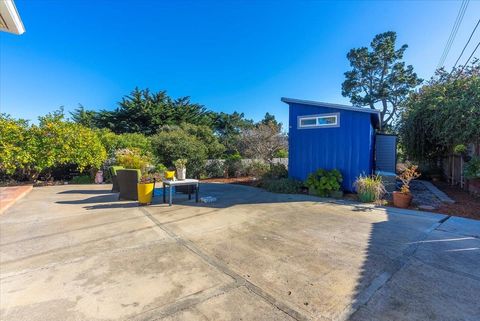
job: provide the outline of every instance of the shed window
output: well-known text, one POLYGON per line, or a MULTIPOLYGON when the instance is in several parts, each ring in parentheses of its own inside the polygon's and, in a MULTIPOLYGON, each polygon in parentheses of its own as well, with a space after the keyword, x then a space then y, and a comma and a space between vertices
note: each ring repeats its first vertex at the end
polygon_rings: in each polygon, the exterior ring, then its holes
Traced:
POLYGON ((300 116, 298 119, 298 128, 307 128, 330 127, 339 127, 339 113, 333 114, 314 115, 308 116, 300 116))

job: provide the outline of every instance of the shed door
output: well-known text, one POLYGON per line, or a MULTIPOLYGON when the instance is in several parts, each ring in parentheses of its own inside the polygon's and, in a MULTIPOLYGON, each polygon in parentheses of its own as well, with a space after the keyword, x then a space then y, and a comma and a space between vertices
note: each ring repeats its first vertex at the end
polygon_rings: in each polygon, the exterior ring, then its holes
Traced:
POLYGON ((391 135, 377 134, 376 137, 375 158, 376 170, 395 173, 396 171, 396 154, 397 136, 391 135))

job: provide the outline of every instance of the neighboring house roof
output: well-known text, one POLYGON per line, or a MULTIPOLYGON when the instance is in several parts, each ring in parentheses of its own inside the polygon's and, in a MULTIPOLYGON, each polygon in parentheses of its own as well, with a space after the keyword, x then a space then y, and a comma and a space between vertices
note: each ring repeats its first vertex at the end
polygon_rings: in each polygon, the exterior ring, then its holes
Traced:
POLYGON ((0 0, 0 31, 8 32, 19 35, 24 33, 25 29, 17 10, 13 0, 0 0))
POLYGON ((346 105, 337 104, 314 101, 297 99, 292 98, 282 97, 280 101, 290 104, 297 104, 313 106, 324 107, 329 108, 340 109, 350 111, 367 113, 372 114, 376 126, 380 127, 380 111, 375 109, 367 108, 357 107, 346 105))

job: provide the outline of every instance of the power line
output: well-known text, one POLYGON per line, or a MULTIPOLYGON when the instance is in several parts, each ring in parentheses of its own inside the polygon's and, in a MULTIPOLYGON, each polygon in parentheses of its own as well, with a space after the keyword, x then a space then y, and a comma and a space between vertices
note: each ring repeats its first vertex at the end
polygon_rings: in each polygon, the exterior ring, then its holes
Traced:
POLYGON ((470 36, 467 42, 463 48, 460 54, 460 55, 456 61, 453 67, 452 66, 452 70, 454 69, 461 58, 465 50, 470 42, 471 39, 480 23, 480 19, 479 19, 470 36))
POLYGON ((461 25, 465 13, 469 3, 469 0, 463 0, 456 19, 451 31, 450 35, 448 39, 441 57, 439 62, 437 66, 437 69, 442 67, 447 57, 452 45, 454 41, 460 25, 461 25))
POLYGON ((436 67, 439 68, 443 67, 445 61, 452 46, 455 39, 457 33, 461 24, 468 5, 469 4, 469 0, 463 0, 455 22, 448 40, 441 58, 439 63, 440 64, 436 67))
POLYGON ((463 66, 462 70, 463 72, 464 67, 468 64, 470 60, 473 56, 475 52, 479 47, 480 45, 480 41, 475 48, 463 66))

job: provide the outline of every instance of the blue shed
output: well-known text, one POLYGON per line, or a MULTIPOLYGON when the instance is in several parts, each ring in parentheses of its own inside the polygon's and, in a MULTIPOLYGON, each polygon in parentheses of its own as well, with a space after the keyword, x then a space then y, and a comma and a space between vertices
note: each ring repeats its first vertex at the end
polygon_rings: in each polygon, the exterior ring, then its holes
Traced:
POLYGON ((329 170, 337 169, 342 173, 343 179, 342 187, 346 191, 353 191, 353 183, 360 174, 372 174, 374 169, 375 133, 380 126, 380 112, 373 109, 287 98, 280 99, 289 105, 289 159, 288 168, 290 177, 304 181, 309 174, 320 168, 329 170))

